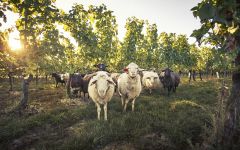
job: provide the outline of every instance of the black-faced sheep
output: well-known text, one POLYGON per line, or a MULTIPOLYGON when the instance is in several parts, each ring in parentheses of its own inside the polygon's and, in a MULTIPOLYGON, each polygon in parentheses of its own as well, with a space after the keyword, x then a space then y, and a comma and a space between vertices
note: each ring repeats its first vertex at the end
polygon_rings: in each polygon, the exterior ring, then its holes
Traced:
POLYGON ((178 74, 174 73, 171 69, 167 68, 163 70, 162 71, 160 74, 160 79, 165 89, 166 87, 168 91, 168 96, 170 95, 170 91, 173 90, 173 92, 176 92, 176 88, 177 88, 180 82, 180 78, 178 74))
POLYGON ((94 65, 94 66, 98 68, 98 71, 106 71, 106 67, 108 66, 102 63, 94 65))

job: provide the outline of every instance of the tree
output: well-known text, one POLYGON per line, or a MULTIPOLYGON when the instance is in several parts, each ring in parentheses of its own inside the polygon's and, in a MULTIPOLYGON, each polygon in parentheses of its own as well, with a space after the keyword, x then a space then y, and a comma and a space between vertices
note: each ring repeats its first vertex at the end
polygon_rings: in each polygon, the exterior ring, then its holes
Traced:
POLYGON ((176 49, 176 51, 173 58, 175 63, 174 64, 174 68, 178 70, 182 70, 194 68, 195 65, 196 67, 197 57, 197 51, 198 53, 196 46, 194 44, 192 45, 189 44, 186 35, 176 35, 175 39, 172 46, 175 51, 176 49))
POLYGON ((16 25, 17 28, 20 33, 20 40, 22 41, 24 48, 23 48, 27 55, 24 59, 26 63, 27 72, 32 73, 36 72, 36 76, 37 75, 40 62, 41 62, 41 56, 44 52, 43 51, 39 49, 39 39, 41 38, 41 34, 45 31, 50 29, 51 27, 55 28, 56 27, 52 25, 59 19, 59 15, 58 10, 53 4, 54 0, 12 0, 11 2, 10 0, 10 5, 13 11, 19 14, 20 18, 17 20, 16 25), (35 57, 38 56, 40 57, 35 57))
POLYGON ((158 42, 158 34, 157 25, 155 24, 151 24, 147 23, 146 34, 146 36, 144 36, 146 43, 147 58, 146 61, 148 66, 146 67, 150 68, 153 67, 158 68, 159 64, 159 60, 158 53, 159 55, 158 42))
POLYGON ((5 13, 8 9, 10 11, 13 9, 11 9, 7 0, 0 0, 0 19, 3 20, 1 21, 0 22, 0 28, 2 25, 2 21, 4 22, 5 24, 7 21, 7 17, 5 13))
POLYGON ((64 29, 69 32, 70 32, 72 37, 76 40, 77 44, 78 44, 77 53, 76 57, 78 57, 82 60, 80 66, 92 67, 93 65, 96 61, 94 56, 97 49, 97 45, 98 43, 97 38, 93 30, 94 30, 89 19, 89 15, 88 11, 84 9, 83 5, 74 5, 68 14, 64 14, 64 21, 63 19, 64 29))
POLYGON ((96 35, 97 41, 97 47, 95 50, 95 57, 97 58, 97 62, 101 62, 107 64, 111 63, 111 65, 116 63, 113 57, 115 56, 117 45, 118 40, 117 39, 117 28, 116 19, 114 15, 113 17, 112 11, 108 10, 106 6, 105 5, 101 5, 99 6, 89 6, 89 11, 88 9, 90 20, 90 21, 94 29, 94 34, 96 35))
MULTIPOLYGON (((41 56, 43 56, 44 51, 39 50, 40 44, 41 35, 44 31, 49 29, 48 27, 55 23, 59 16, 58 11, 54 5, 53 4, 54 0, 10 0, 6 2, 6 3, 10 9, 14 12, 19 14, 19 18, 16 23, 16 27, 20 33, 20 39, 24 46, 25 55, 22 59, 24 63, 22 63, 24 69, 27 73, 31 73, 35 72, 36 74, 36 84, 38 80, 40 62, 43 61, 41 56)), ((24 104, 26 106, 27 101, 25 101, 24 104)), ((9 77, 11 76, 9 73, 9 77)), ((26 84, 28 84, 27 81, 26 84)), ((28 94, 25 95, 28 96, 28 94)))
POLYGON ((9 78, 9 84, 10 86, 9 91, 12 91, 13 89, 13 75, 14 69, 15 71, 17 67, 16 60, 13 56, 8 45, 8 36, 10 31, 9 29, 3 32, 0 31, 0 69, 0 77, 4 77, 8 76, 9 78))
POLYGON ((126 32, 122 45, 122 50, 123 56, 122 60, 123 62, 122 67, 125 66, 131 62, 134 61, 141 66, 141 65, 144 61, 143 62, 142 57, 137 57, 137 53, 143 48, 144 41, 143 43, 143 36, 142 32, 144 25, 144 21, 136 18, 137 17, 130 17, 132 18, 128 18, 125 26, 126 30, 126 32))
POLYGON ((239 17, 240 17, 240 0, 204 0, 196 6, 192 8, 193 15, 201 20, 202 25, 200 29, 193 31, 192 36, 196 37, 196 38, 200 45, 203 42, 213 44, 215 47, 229 55, 231 54, 235 55, 234 61, 235 65, 232 76, 232 84, 231 95, 228 100, 226 110, 226 116, 224 126, 223 136, 222 141, 226 148, 228 149, 232 148, 233 137, 237 134, 237 130, 239 126, 240 104, 240 70, 239 72, 240 64, 240 31, 239 27, 240 23, 239 17))

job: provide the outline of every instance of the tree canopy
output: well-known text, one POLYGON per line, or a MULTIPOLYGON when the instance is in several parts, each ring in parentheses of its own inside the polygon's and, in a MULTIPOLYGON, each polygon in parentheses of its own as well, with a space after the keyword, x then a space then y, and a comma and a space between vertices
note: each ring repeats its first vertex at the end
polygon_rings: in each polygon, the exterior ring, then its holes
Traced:
MULTIPOLYGON (((52 72, 74 72, 79 71, 85 73, 94 69, 93 65, 97 63, 103 63, 107 64, 110 70, 119 72, 125 66, 130 62, 134 61, 144 68, 154 68, 159 69, 169 67, 177 71, 181 70, 186 71, 192 68, 201 70, 212 69, 220 69, 219 62, 221 62, 220 56, 224 57, 219 54, 219 59, 213 59, 213 57, 208 57, 200 50, 207 51, 208 48, 199 48, 194 44, 190 44, 186 35, 178 35, 174 33, 158 33, 158 28, 156 24, 150 24, 148 20, 144 20, 134 17, 129 17, 125 23, 126 32, 123 40, 118 39, 118 25, 116 19, 112 11, 108 9, 105 5, 95 6, 91 5, 87 8, 80 4, 73 5, 69 12, 65 12, 59 9, 55 6, 55 0, 36 0, 32 1, 28 0, 18 0, 4 1, 4 7, 0 7, 3 14, 8 9, 19 14, 19 18, 16 22, 16 27, 20 34, 20 39, 24 46, 22 52, 26 55, 12 55, 15 60, 21 62, 19 67, 23 68, 23 71, 35 74, 40 71, 43 74, 48 74, 52 72), (77 46, 65 34, 67 31, 77 43, 77 46), (63 27, 64 33, 58 29, 63 27)), ((193 32, 193 36, 200 36, 197 30, 193 32)), ((2 15, 2 19, 6 20, 7 16, 2 15)), ((2 44, 3 49, 10 49, 2 44)), ((3 56, 0 61, 6 62, 3 56)), ((193 8, 194 13, 196 14, 196 8, 193 8)), ((2 68, 9 68, 6 65, 2 68)), ((207 40, 212 42, 214 40, 207 40)))

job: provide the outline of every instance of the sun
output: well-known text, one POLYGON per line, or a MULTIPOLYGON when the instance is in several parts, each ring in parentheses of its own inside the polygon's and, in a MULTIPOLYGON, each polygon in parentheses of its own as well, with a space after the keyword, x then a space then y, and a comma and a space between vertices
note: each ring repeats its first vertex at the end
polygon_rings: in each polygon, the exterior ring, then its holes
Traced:
POLYGON ((11 49, 11 50, 16 51, 21 49, 22 47, 20 40, 15 38, 10 37, 8 42, 11 49))
POLYGON ((20 34, 18 30, 17 32, 16 28, 14 31, 9 34, 9 36, 8 43, 11 49, 11 50, 16 51, 17 51, 21 50, 22 46, 20 40, 20 34))

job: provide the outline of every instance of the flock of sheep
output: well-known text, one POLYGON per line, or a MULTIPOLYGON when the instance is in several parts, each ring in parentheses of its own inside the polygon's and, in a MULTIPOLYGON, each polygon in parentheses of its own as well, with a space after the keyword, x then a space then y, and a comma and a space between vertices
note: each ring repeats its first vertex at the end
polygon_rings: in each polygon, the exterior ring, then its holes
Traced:
POLYGON ((124 113, 126 111, 128 103, 131 102, 132 106, 132 111, 134 111, 134 107, 136 99, 140 94, 143 89, 147 89, 151 93, 153 89, 157 89, 163 87, 167 89, 169 94, 171 90, 176 91, 176 87, 180 84, 180 76, 169 69, 162 70, 160 74, 154 71, 147 71, 141 68, 136 64, 132 62, 124 69, 124 73, 109 73, 105 71, 98 71, 94 73, 86 75, 84 75, 81 80, 77 79, 82 77, 76 75, 69 78, 67 85, 72 91, 76 90, 75 85, 82 85, 84 86, 80 87, 84 94, 85 99, 85 92, 89 95, 95 104, 97 108, 97 116, 100 121, 100 117, 101 109, 100 105, 103 105, 104 111, 104 120, 107 120, 107 104, 112 98, 116 90, 116 92, 120 95, 124 113), (78 84, 75 83, 79 82, 78 84))

